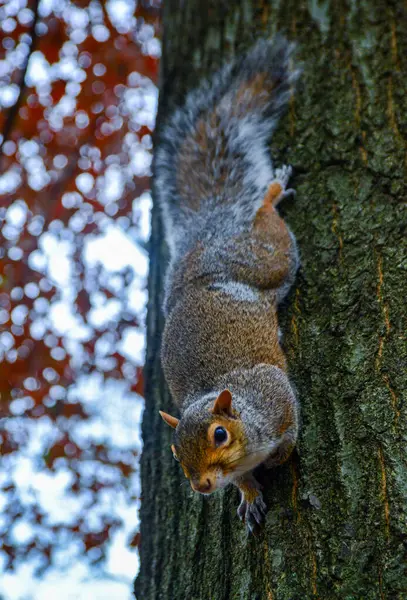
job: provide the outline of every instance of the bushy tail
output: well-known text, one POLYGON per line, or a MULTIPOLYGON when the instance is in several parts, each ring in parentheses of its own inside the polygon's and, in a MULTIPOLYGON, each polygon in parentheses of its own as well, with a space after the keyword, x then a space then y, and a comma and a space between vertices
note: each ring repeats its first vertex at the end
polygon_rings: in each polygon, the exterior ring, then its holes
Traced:
POLYGON ((259 40, 249 51, 224 67, 187 96, 184 107, 177 109, 159 135, 155 163, 155 190, 162 208, 167 237, 173 256, 183 254, 198 240, 212 239, 214 235, 239 232, 246 228, 255 214, 274 175, 267 144, 280 115, 286 106, 298 73, 290 64, 294 46, 278 35, 274 40, 259 40))

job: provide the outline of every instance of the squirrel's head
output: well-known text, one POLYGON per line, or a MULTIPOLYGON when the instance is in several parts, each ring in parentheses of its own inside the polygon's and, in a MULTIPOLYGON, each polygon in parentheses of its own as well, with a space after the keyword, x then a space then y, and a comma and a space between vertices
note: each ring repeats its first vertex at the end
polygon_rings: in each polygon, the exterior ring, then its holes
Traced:
POLYGON ((209 403, 208 407, 198 413, 191 408, 186 410, 181 420, 160 411, 162 417, 166 423, 175 429, 175 443, 171 447, 175 459, 179 461, 186 476, 194 490, 204 494, 209 494, 216 490, 224 487, 241 473, 242 463, 246 458, 246 437, 238 412, 233 409, 231 392, 226 389, 219 394, 213 403, 209 403))

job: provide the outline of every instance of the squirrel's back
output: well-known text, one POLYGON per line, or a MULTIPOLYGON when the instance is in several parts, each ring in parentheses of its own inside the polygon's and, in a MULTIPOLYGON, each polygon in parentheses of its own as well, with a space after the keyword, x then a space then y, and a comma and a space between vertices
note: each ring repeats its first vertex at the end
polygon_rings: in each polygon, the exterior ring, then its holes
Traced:
POLYGON ((291 87, 299 72, 290 70, 290 59, 294 46, 278 35, 274 40, 260 40, 243 56, 228 64, 188 95, 183 107, 176 110, 159 135, 155 166, 156 178, 155 182, 156 194, 162 209, 167 241, 171 253, 172 265, 194 248, 198 242, 205 244, 241 234, 249 228, 263 200, 269 185, 275 176, 267 144, 281 113, 288 101, 291 87))

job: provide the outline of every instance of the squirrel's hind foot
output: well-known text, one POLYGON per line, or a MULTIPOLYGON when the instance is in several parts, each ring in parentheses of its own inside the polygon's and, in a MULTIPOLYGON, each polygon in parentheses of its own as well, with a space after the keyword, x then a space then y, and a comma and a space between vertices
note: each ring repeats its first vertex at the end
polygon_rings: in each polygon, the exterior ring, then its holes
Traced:
POLYGON ((289 165, 283 165, 283 166, 275 170, 274 182, 275 181, 276 181, 280 183, 281 187, 285 190, 285 189, 292 174, 292 167, 289 165))
POLYGON ((274 178, 270 183, 263 202, 263 208, 272 207, 276 207, 281 200, 291 195, 296 195, 296 191, 291 188, 287 188, 288 182, 292 174, 292 167, 288 165, 284 165, 280 168, 275 170, 274 178))

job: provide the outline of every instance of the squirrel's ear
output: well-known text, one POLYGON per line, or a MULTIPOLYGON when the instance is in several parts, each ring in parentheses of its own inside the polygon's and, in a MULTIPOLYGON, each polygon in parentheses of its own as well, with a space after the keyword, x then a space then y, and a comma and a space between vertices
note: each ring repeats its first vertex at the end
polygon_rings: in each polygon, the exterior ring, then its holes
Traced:
POLYGON ((159 411, 159 413, 163 420, 171 427, 175 429, 177 426, 180 420, 162 411, 159 411))
POLYGON ((231 414, 232 400, 232 394, 228 389, 224 389, 219 395, 215 401, 212 411, 213 414, 217 414, 224 413, 231 414))

